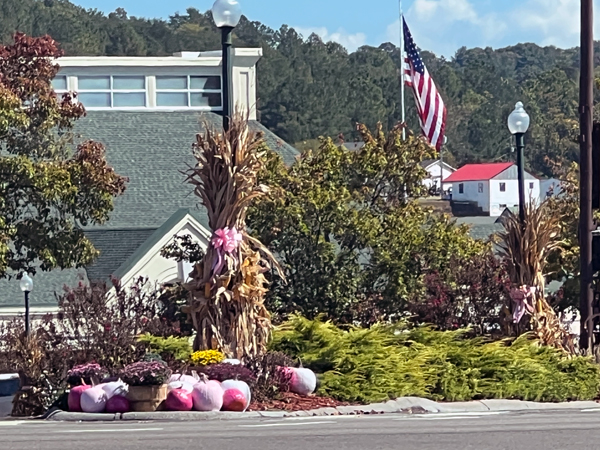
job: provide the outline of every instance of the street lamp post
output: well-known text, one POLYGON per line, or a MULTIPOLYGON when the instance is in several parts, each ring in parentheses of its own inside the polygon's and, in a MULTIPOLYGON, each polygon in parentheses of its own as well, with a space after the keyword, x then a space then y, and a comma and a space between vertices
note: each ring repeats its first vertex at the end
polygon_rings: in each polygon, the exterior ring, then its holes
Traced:
POLYGON ((241 18, 241 8, 239 4, 236 0, 216 0, 212 8, 212 13, 213 19, 217 27, 221 29, 222 41, 222 88, 223 110, 223 128, 226 133, 230 127, 230 120, 234 109, 232 87, 232 67, 231 62, 232 36, 233 30, 238 24, 241 18))
POLYGON ((528 129, 530 122, 530 117, 525 111, 522 103, 518 102, 515 106, 514 111, 508 116, 508 127, 510 131, 516 137, 517 155, 518 177, 519 201, 519 218, 522 225, 525 223, 525 191, 524 180, 525 176, 524 165, 524 136, 528 129))
POLYGON ((29 335, 30 328, 29 317, 29 295, 33 288, 33 279, 29 276, 27 272, 24 272, 21 278, 20 283, 20 289, 24 292, 25 302, 25 333, 28 338, 29 335))

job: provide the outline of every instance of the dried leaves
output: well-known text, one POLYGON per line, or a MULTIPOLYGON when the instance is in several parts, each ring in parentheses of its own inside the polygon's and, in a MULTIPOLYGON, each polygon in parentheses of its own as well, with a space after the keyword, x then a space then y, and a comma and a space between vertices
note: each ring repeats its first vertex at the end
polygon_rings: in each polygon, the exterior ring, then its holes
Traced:
POLYGON ((188 180, 195 188, 195 193, 207 209, 210 227, 213 232, 227 228, 235 228, 242 233, 242 241, 239 247, 231 253, 225 253, 224 269, 214 274, 213 269, 218 258, 224 257, 210 244, 203 259, 195 268, 193 279, 186 287, 191 293, 190 306, 188 310, 198 334, 194 345, 195 349, 220 349, 229 357, 244 359, 265 352, 271 329, 270 316, 264 305, 267 281, 264 274, 272 265, 279 270, 279 266, 273 256, 259 241, 248 236, 245 222, 247 210, 253 200, 267 193, 268 189, 256 180, 262 167, 263 145, 262 134, 249 131, 247 120, 238 114, 232 119, 230 131, 220 134, 205 123, 205 132, 197 136, 194 151, 198 164, 187 172, 188 180))
POLYGON ((500 233, 500 251, 507 265, 511 281, 515 287, 525 286, 530 287, 535 287, 535 306, 531 319, 531 324, 536 335, 542 344, 562 349, 574 354, 574 346, 571 338, 560 322, 553 309, 546 300, 544 295, 546 262, 552 253, 560 250, 561 244, 560 237, 560 227, 561 215, 551 208, 550 203, 544 202, 540 206, 528 204, 526 208, 525 221, 523 226, 518 217, 511 213, 504 221, 505 232, 500 233))

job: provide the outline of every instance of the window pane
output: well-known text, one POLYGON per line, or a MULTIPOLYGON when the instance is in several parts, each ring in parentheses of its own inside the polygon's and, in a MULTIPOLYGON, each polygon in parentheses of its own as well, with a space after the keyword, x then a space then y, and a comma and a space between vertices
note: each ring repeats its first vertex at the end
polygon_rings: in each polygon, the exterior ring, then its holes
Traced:
POLYGON ((168 106, 187 107, 188 105, 188 98, 187 93, 157 93, 157 106, 162 107, 168 106))
POLYGON ((221 78, 218 76, 213 76, 203 77, 192 76, 190 79, 190 89, 209 90, 221 90, 221 78))
POLYGON ((110 93, 80 93, 78 96, 79 101, 86 107, 90 108, 91 107, 110 107, 110 93))
POLYGON ((145 76, 113 76, 113 90, 140 90, 145 89, 145 76))
POLYGON ((106 76, 80 76, 78 80, 78 90, 106 90, 110 89, 110 77, 106 76))
POLYGON ((156 88, 160 90, 163 89, 170 90, 183 89, 187 89, 187 76, 156 76, 156 88))
POLYGON ((55 77, 52 81, 52 86, 54 90, 59 91, 66 91, 67 89, 67 83, 66 76, 57 76, 59 77, 55 77))
POLYGON ((191 93, 190 98, 192 107, 221 107, 221 93, 191 93))
POLYGON ((146 106, 145 101, 146 93, 113 93, 113 107, 142 107, 146 106))

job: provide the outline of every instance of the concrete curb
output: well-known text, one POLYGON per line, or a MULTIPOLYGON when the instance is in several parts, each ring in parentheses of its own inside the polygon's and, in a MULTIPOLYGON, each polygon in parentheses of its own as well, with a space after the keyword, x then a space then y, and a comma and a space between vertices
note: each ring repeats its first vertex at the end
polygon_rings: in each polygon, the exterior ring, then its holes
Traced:
POLYGON ((290 412, 282 411, 235 412, 170 412, 166 411, 150 412, 133 412, 121 414, 106 414, 74 413, 57 410, 51 411, 44 416, 44 420, 60 421, 83 422, 116 421, 120 420, 133 421, 197 421, 220 420, 280 419, 292 417, 307 417, 353 415, 390 414, 460 413, 524 411, 545 410, 570 410, 600 408, 600 404, 594 401, 580 401, 561 403, 547 403, 512 400, 486 400, 466 402, 440 403, 427 399, 415 397, 404 397, 394 400, 375 404, 320 408, 315 410, 290 412))

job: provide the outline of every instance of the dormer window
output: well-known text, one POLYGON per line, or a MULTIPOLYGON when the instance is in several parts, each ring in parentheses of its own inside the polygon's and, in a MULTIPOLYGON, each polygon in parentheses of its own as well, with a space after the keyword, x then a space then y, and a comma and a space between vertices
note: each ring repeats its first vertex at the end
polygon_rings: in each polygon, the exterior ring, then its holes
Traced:
MULTIPOLYGON (((62 57, 59 61, 60 69, 52 84, 58 96, 69 92, 76 93, 76 100, 81 102, 88 111, 98 110, 109 111, 190 111, 223 112, 222 92, 223 88, 221 51, 207 52, 180 52, 170 56, 142 57, 122 56, 100 56, 62 57)), ((232 84, 232 100, 236 107, 248 112, 249 120, 256 120, 256 64, 263 51, 259 48, 245 49, 236 47, 232 52, 232 62, 234 66, 232 84)))

